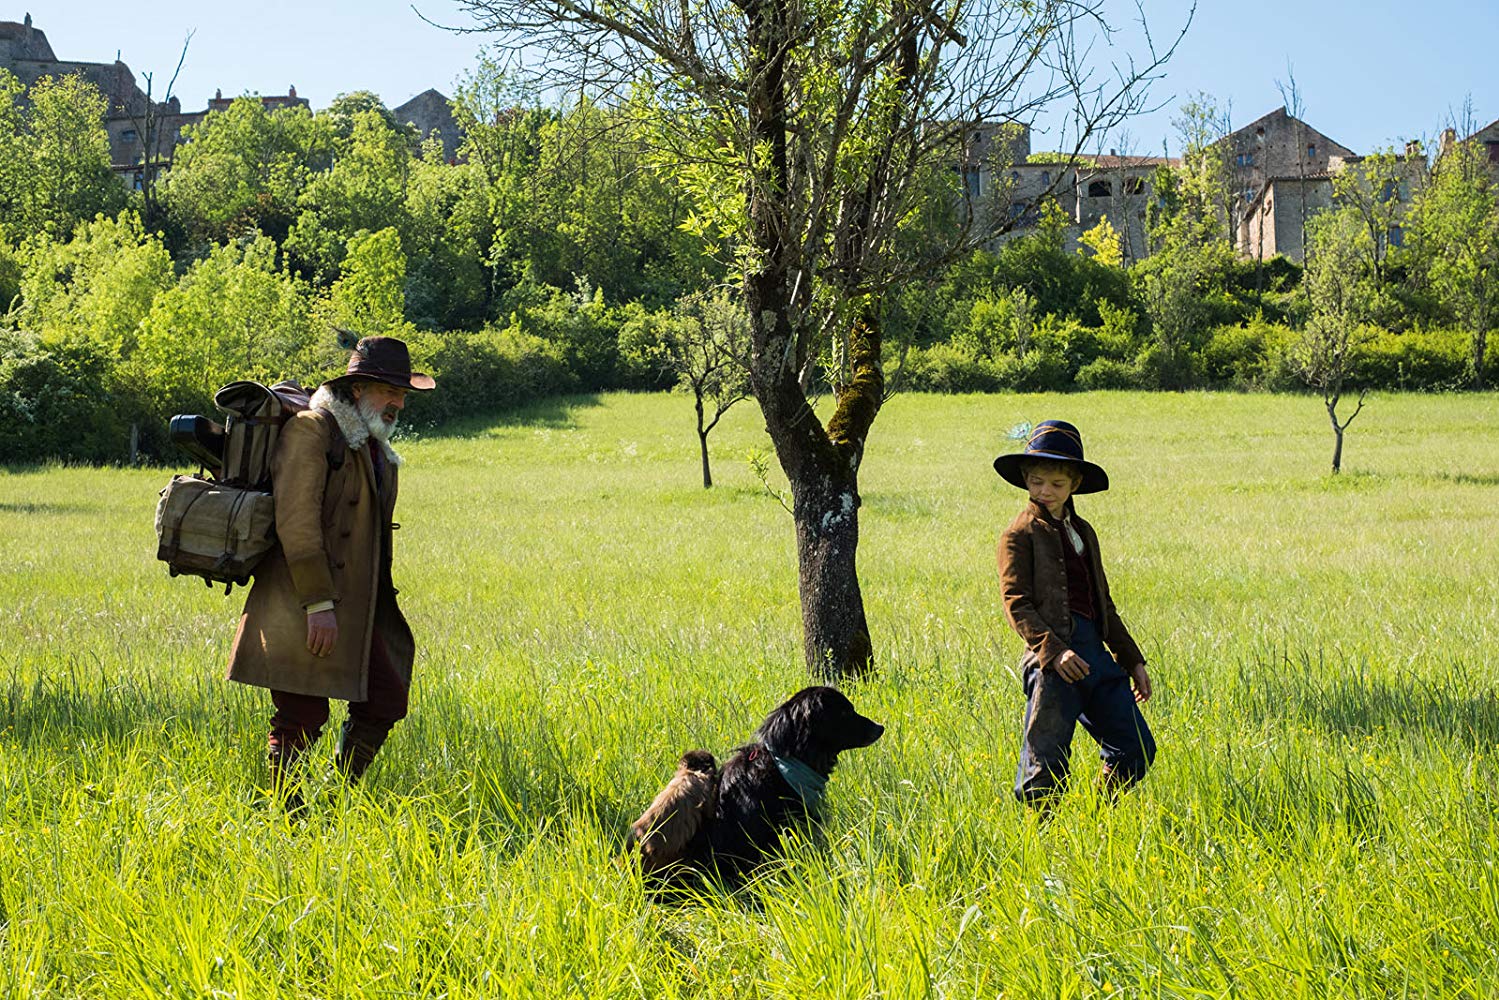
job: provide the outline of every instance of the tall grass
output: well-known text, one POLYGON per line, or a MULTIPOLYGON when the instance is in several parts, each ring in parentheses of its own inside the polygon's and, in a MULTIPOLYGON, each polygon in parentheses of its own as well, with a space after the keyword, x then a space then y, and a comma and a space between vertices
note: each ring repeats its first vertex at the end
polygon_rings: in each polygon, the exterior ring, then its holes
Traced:
POLYGON ((1350 431, 1344 476, 1325 474, 1330 442, 1316 402, 1296 397, 1102 394, 1059 397, 896 397, 881 415, 863 472, 861 571, 881 669, 848 692, 888 733, 875 747, 847 755, 829 789, 828 816, 750 889, 670 906, 650 902, 621 854, 627 828, 687 747, 733 748, 775 703, 803 684, 791 523, 743 458, 768 446, 751 406, 736 409, 713 438, 717 488, 699 489, 689 404, 680 397, 616 395, 551 403, 508 420, 406 441, 396 577, 421 647, 412 709, 360 789, 345 793, 329 777, 331 738, 309 766, 310 815, 297 823, 263 806, 264 694, 219 679, 241 599, 168 577, 155 559, 150 516, 164 471, 51 468, 0 474, 0 993, 12 996, 463 997, 1491 997, 1499 987, 1499 700, 1491 658, 1499 628, 1499 396, 1378 398, 1350 431), (988 468, 1013 423, 1052 416, 1075 420, 1115 488, 1078 506, 1099 527, 1117 601, 1151 660, 1158 693, 1147 709, 1162 752, 1143 786, 1109 809, 1092 792, 1092 744, 1078 735, 1075 786, 1045 828, 1011 798, 1022 697, 995 584, 994 543, 1023 498, 988 468))

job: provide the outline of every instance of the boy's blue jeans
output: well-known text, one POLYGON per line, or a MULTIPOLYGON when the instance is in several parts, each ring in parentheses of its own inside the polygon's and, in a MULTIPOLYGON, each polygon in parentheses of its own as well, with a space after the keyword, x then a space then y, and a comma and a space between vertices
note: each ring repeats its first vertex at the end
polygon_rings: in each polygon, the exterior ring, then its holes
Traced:
POLYGON ((1100 754, 1115 788, 1127 787, 1141 779, 1155 757, 1154 738, 1134 699, 1130 680, 1102 643, 1093 620, 1074 614, 1071 649, 1088 663, 1091 672, 1079 682, 1069 683, 1055 672, 1042 670, 1038 663, 1028 665, 1023 678, 1027 702, 1014 794, 1024 803, 1037 803, 1061 791, 1067 779, 1072 739, 1078 722, 1100 746, 1100 754))

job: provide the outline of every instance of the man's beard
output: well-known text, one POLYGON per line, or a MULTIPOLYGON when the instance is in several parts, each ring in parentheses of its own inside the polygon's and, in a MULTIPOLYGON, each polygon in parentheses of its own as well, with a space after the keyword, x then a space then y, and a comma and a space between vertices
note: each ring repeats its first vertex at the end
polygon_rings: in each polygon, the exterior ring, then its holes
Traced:
POLYGON ((362 399, 357 402, 357 406, 360 417, 365 423, 372 437, 384 442, 388 442, 396 423, 395 419, 388 423, 383 419, 382 410, 378 408, 369 399, 362 399))

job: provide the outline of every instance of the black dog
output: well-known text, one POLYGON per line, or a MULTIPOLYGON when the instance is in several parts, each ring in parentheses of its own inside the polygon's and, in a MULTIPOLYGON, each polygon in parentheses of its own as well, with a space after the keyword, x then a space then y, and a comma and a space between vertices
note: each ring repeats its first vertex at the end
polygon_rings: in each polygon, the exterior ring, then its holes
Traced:
POLYGON ((691 759, 693 772, 701 773, 705 757, 710 767, 713 759, 704 751, 691 752, 671 783, 633 827, 645 867, 669 877, 686 865, 701 869, 715 869, 725 880, 736 881, 779 849, 782 832, 818 814, 823 791, 841 752, 873 744, 883 733, 885 727, 859 714, 845 696, 832 687, 810 687, 800 691, 770 713, 757 732, 757 741, 738 748, 716 773, 716 794, 705 795, 689 777, 687 760, 691 759), (679 796, 670 793, 674 787, 685 789, 679 796))

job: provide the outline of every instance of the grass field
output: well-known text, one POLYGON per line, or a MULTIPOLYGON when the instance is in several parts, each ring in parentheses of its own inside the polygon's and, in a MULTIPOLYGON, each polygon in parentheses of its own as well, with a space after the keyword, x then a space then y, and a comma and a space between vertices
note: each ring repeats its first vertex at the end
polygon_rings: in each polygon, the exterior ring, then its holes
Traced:
MULTIPOLYGON (((829 788, 827 823, 752 889, 675 908, 651 904, 620 855, 628 826, 689 746, 724 752, 746 739, 769 707, 803 684, 790 518, 753 477, 745 453, 769 447, 751 403, 734 410, 712 440, 720 486, 700 489, 689 403, 682 397, 617 395, 561 401, 448 435, 406 438, 396 579, 420 646, 412 709, 359 791, 343 794, 325 777, 333 740, 319 745, 310 818, 295 825, 262 805, 266 695, 220 679, 240 599, 167 574, 154 559, 151 514, 165 471, 52 468, 0 473, 0 993, 6 996, 465 997, 1492 997, 1499 993, 1499 681, 1499 396, 1379 396, 1350 429, 1343 476, 1326 474, 1331 436, 1315 399, 1265 396, 1096 394, 1059 397, 895 397, 878 419, 865 465, 860 567, 881 670, 845 690, 888 734, 872 748, 847 755, 829 788), (1023 497, 989 469, 1012 424, 1054 416, 1074 420, 1116 488, 1078 505, 1100 530, 1117 602, 1151 660, 1158 695, 1146 708, 1162 751, 1146 783, 1111 810, 1080 780, 1044 829, 1011 798, 1022 697, 1014 667, 1020 650, 999 609, 993 547, 1023 497)), ((1080 733, 1074 764, 1091 780, 1093 745, 1080 733)))

